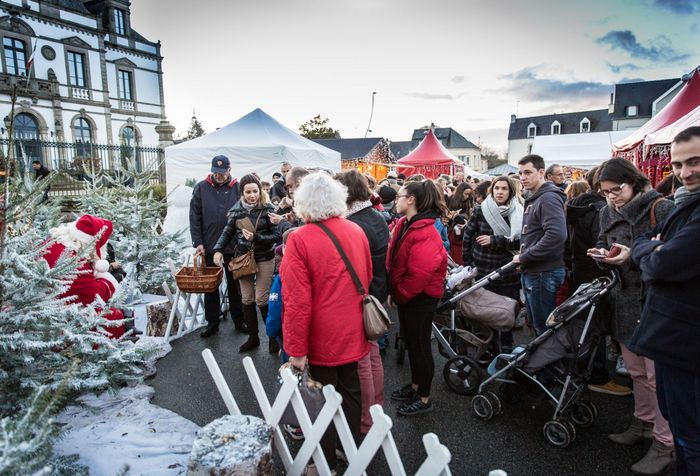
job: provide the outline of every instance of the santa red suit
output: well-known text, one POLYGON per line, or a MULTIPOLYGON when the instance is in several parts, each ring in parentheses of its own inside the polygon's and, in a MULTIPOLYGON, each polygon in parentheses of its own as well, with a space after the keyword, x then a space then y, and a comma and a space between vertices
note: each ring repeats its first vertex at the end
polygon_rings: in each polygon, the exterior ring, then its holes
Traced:
MULTIPOLYGON (((78 275, 62 297, 74 297, 76 302, 86 305, 94 302, 98 295, 106 302, 115 294, 118 283, 108 271, 109 263, 105 260, 106 254, 106 245, 112 233, 112 223, 108 220, 85 214, 74 222, 61 225, 50 230, 53 243, 44 256, 44 258, 52 269, 61 255, 65 252, 74 255, 86 245, 92 242, 98 234, 102 231, 95 244, 95 260, 83 260, 78 267, 78 275)), ((115 339, 120 337, 125 333, 124 324, 116 327, 108 327, 104 329, 115 339)), ((109 313, 104 316, 109 320, 123 320, 122 311, 111 308, 109 313)))

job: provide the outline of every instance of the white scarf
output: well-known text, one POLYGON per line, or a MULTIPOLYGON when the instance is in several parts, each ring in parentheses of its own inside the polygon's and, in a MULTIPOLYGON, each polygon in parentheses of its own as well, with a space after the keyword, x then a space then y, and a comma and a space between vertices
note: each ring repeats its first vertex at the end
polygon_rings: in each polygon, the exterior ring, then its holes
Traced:
POLYGON ((368 200, 366 201, 356 201, 351 204, 347 211, 344 215, 346 217, 350 216, 366 208, 372 207, 372 202, 368 200))
POLYGON ((492 229, 495 236, 505 236, 510 242, 520 238, 523 218, 523 208, 517 200, 511 199, 509 205, 502 206, 498 206, 490 194, 481 205, 482 211, 487 222, 492 229), (505 221, 504 217, 509 217, 510 225, 505 221))

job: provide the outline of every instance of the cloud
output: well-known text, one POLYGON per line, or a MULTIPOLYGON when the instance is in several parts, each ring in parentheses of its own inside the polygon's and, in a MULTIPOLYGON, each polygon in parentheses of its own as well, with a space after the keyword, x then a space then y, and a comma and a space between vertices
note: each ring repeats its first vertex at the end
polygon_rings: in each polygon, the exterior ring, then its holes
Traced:
POLYGON ((458 83, 457 84, 464 82, 465 78, 464 76, 455 76, 450 80, 454 83, 458 83))
POLYGON ((406 93, 407 96, 421 99, 434 100, 453 100, 457 99, 463 95, 463 94, 454 95, 450 94, 420 93, 422 92, 412 92, 410 93, 406 93))
POLYGON ((625 71, 637 71, 641 69, 643 68, 631 63, 628 63, 616 65, 610 63, 606 63, 611 71, 616 74, 625 71))
POLYGON ((654 4, 659 7, 673 12, 679 14, 690 14, 700 12, 700 0, 655 0, 654 4))
POLYGON ((641 44, 630 30, 612 30, 603 36, 597 39, 597 43, 607 45, 613 50, 619 49, 624 51, 634 58, 653 61, 659 61, 669 63, 687 60, 690 56, 689 54, 681 54, 674 50, 669 39, 662 35, 654 40, 647 42, 647 46, 641 44))
POLYGON ((696 23, 691 25, 690 29, 692 33, 700 33, 700 24, 696 23))
POLYGON ((501 78, 508 80, 509 86, 504 90, 516 95, 520 99, 536 101, 553 101, 577 99, 584 100, 604 98, 612 89, 611 84, 587 81, 573 81, 569 82, 561 80, 538 77, 536 68, 528 67, 511 74, 506 75, 501 78))

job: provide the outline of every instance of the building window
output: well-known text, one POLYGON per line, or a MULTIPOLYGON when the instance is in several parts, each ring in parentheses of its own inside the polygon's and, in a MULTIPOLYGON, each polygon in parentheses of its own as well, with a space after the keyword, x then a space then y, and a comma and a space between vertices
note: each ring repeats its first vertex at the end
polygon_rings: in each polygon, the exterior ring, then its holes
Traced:
POLYGON ((580 132, 582 133, 586 133, 590 132, 590 120, 587 118, 585 118, 581 121, 580 126, 580 132))
POLYGON ((626 116, 629 117, 633 117, 638 115, 638 106, 634 105, 632 106, 627 106, 626 111, 626 116))
POLYGON ((67 54, 69 71, 69 83, 70 85, 84 88, 86 86, 85 75, 85 57, 83 54, 69 51, 67 54))
POLYGON ((528 127, 527 132, 527 137, 535 137, 536 133, 536 125, 532 124, 531 123, 528 127))
POLYGON ((554 121, 551 126, 551 134, 553 135, 557 135, 561 134, 561 126, 559 122, 558 121, 554 121))
POLYGON ((119 70, 118 73, 119 91, 119 95, 120 99, 124 100, 133 101, 132 86, 132 73, 129 71, 119 70))
POLYGON ((122 140, 122 145, 128 148, 132 148, 135 144, 135 136, 134 127, 128 126, 123 128, 122 133, 121 142, 122 140))
POLYGON ((114 9, 115 32, 119 35, 126 35, 125 22, 125 14, 123 10, 118 9, 114 9))
POLYGON ((5 59, 7 71, 8 74, 15 75, 22 75, 26 76, 27 73, 26 68, 26 63, 25 46, 23 41, 9 37, 5 37, 3 42, 4 46, 5 59))
POLYGON ((76 147, 76 154, 82 157, 89 156, 91 151, 92 129, 90 123, 84 118, 79 118, 74 121, 73 128, 73 136, 76 147))

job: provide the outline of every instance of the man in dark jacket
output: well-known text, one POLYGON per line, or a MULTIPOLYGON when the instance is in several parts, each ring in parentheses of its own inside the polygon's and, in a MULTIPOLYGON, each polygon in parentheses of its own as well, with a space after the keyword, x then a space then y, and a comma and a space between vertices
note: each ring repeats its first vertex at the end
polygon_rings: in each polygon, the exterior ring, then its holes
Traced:
POLYGON ((684 185, 674 195, 676 208, 668 218, 650 233, 637 239, 632 248, 632 260, 639 266, 646 291, 646 298, 640 323, 630 342, 629 349, 655 361, 656 387, 660 412, 668 421, 673 435, 676 454, 676 475, 700 475, 700 371, 700 250, 699 244, 700 228, 700 127, 691 127, 678 134, 671 145, 671 166, 684 185))
POLYGON ((564 204, 566 196, 562 190, 552 183, 545 180, 544 159, 537 155, 527 155, 518 162, 521 183, 530 196, 525 200, 520 254, 514 256, 513 261, 520 264, 522 272, 521 278, 522 288, 524 292, 529 319, 538 335, 546 330, 545 320, 555 307, 556 293, 563 282, 565 274, 564 259, 564 251, 567 234, 564 204))
MULTIPOLYGON (((32 160, 32 167, 35 172, 35 180, 40 180, 44 179, 50 175, 49 169, 44 166, 39 160, 32 160)), ((46 186, 43 193, 42 203, 48 200, 48 194, 50 190, 50 186, 46 186)))
MULTIPOLYGON (((237 179, 231 177, 229 159, 222 155, 212 158, 211 174, 204 180, 195 185, 190 205, 190 229, 193 246, 197 253, 203 253, 207 266, 213 266, 214 247, 227 223, 227 213, 231 207, 239 201, 240 195, 237 179)), ((224 271, 227 281, 230 314, 236 329, 245 332, 245 327, 242 316, 242 305, 237 283, 228 268, 224 265, 224 271)), ((220 316, 220 301, 219 290, 204 295, 205 315, 208 325, 201 335, 206 338, 218 332, 220 316)), ((233 250, 230 246, 223 251, 226 264, 233 257, 233 250)))

